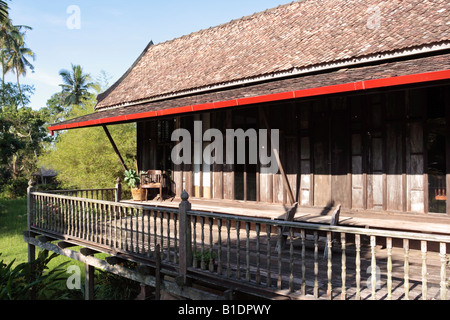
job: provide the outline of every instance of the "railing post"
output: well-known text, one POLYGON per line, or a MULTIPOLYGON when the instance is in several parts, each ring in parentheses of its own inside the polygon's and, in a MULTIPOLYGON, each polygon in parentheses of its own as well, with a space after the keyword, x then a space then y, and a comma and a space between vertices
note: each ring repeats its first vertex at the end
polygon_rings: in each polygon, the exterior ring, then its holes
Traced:
POLYGON ((117 178, 116 182, 115 191, 115 202, 120 202, 121 200, 122 191, 121 180, 120 178, 117 178))
MULTIPOLYGON (((34 217, 33 216, 33 199, 32 194, 35 190, 34 186, 33 181, 31 178, 28 183, 27 194, 27 231, 30 232, 34 217)), ((28 244, 28 261, 31 262, 35 260, 35 246, 30 244, 28 244)))
POLYGON ((187 213, 187 211, 191 210, 191 205, 188 200, 189 196, 185 190, 181 195, 182 200, 179 206, 179 237, 180 241, 179 256, 179 275, 184 284, 186 284, 187 268, 192 265, 192 255, 191 232, 191 222, 190 218, 187 213))

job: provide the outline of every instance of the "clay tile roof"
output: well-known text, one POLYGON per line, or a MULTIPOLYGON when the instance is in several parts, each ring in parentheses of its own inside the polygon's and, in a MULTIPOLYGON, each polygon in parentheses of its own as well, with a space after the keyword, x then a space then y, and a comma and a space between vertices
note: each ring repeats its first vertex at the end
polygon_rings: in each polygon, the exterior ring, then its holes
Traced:
POLYGON ((120 106, 196 89, 285 72, 296 69, 412 48, 450 41, 450 0, 308 0, 293 2, 221 25, 194 33, 156 45, 150 44, 126 74, 106 92, 98 97, 97 109, 120 106))

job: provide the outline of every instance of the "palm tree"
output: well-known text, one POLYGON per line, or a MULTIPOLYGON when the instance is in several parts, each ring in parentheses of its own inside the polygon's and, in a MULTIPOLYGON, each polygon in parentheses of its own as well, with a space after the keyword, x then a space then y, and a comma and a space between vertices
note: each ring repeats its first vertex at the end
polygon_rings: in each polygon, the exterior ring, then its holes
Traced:
POLYGON ((72 65, 72 71, 62 69, 59 74, 62 78, 63 82, 60 86, 62 87, 62 91, 67 94, 65 101, 65 105, 80 105, 89 93, 88 90, 95 85, 91 82, 91 75, 83 73, 83 68, 79 65, 72 65))
POLYGON ((11 20, 7 17, 1 21, 0 28, 0 61, 2 69, 2 98, 4 98, 5 78, 6 74, 11 70, 11 66, 10 61, 12 47, 14 46, 17 38, 20 38, 16 28, 14 27, 11 20))
POLYGON ((26 26, 14 26, 20 36, 14 38, 15 40, 11 49, 11 53, 9 65, 11 69, 16 75, 17 83, 20 97, 23 108, 25 105, 23 99, 19 78, 21 75, 26 77, 27 68, 33 71, 34 67, 31 63, 27 58, 30 57, 34 60, 35 58, 35 53, 31 49, 26 47, 24 39, 26 33, 20 31, 23 29, 31 30, 31 28, 26 26))
POLYGON ((5 75, 12 70, 16 75, 20 98, 23 106, 24 104, 19 78, 21 75, 25 76, 26 74, 27 68, 34 69, 34 67, 28 59, 28 57, 35 58, 35 55, 33 51, 25 46, 25 31, 33 29, 30 27, 22 25, 14 26, 11 21, 7 16, 3 21, 1 14, 1 0, 0 1, 0 21, 2 21, 0 27, 0 61, 2 69, 2 97, 4 98, 5 75))

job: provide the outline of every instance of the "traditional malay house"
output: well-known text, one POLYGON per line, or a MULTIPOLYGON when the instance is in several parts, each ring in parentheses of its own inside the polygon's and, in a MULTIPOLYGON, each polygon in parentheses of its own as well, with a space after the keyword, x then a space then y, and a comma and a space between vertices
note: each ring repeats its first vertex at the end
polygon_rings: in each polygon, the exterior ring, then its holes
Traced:
MULTIPOLYGON (((193 199, 209 201, 225 211, 238 203, 241 207, 268 208, 276 204, 290 206, 298 203, 298 220, 309 210, 342 206, 342 215, 352 217, 348 222, 373 227, 407 228, 416 231, 449 233, 450 203, 446 198, 450 179, 450 4, 447 0, 424 1, 408 0, 376 1, 323 0, 319 1, 297 1, 159 44, 150 43, 131 67, 112 87, 99 96, 95 113, 49 127, 52 133, 56 131, 137 122, 137 157, 139 170, 163 170, 167 172, 166 193, 177 199, 185 189, 193 199), (279 130, 279 172, 267 172, 265 163, 251 161, 248 147, 244 163, 237 162, 238 153, 222 162, 210 163, 202 151, 212 143, 202 135, 209 129, 218 129, 225 134, 227 129, 266 130, 268 135, 279 130), (171 158, 172 151, 178 142, 171 139, 175 129, 186 129, 192 134, 192 146, 191 163, 175 164, 171 158), (195 135, 195 121, 201 121, 203 131, 195 135)), ((270 143, 259 148, 271 156, 270 143)), ((255 137, 249 134, 248 143, 254 142, 255 137)))

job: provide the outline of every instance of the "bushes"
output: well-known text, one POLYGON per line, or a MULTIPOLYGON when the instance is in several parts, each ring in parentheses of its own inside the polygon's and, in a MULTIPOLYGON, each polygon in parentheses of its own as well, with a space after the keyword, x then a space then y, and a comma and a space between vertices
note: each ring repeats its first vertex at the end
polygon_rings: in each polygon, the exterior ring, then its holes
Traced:
MULTIPOLYGON (((74 261, 62 256, 54 258, 58 255, 54 254, 48 257, 44 251, 38 255, 36 263, 32 264, 27 263, 27 247, 23 239, 22 233, 26 228, 26 200, 22 199, 16 200, 0 200, 0 249, 3 253, 0 253, 0 300, 26 300, 32 297, 31 293, 34 288, 36 295, 36 299, 49 300, 58 300, 62 299, 75 300, 84 299, 83 284, 80 290, 68 290, 67 280, 72 274, 67 272, 68 263, 73 265, 74 261), (30 282, 32 278, 36 280, 30 282)), ((95 298, 100 300, 127 299, 133 299, 136 291, 140 286, 125 279, 119 279, 112 275, 97 271, 95 280, 96 286, 95 298), (133 288, 128 289, 128 285, 133 288), (120 290, 124 292, 116 292, 120 290)), ((81 285, 83 283, 83 273, 81 273, 81 285)), ((82 270, 83 263, 79 263, 82 270)), ((53 189, 53 185, 48 187, 53 189)), ((132 265, 126 267, 133 267, 132 265)))
POLYGON ((48 271, 48 263, 58 254, 53 254, 49 257, 47 251, 41 251, 37 259, 30 263, 22 263, 13 268, 14 260, 8 266, 1 259, 0 264, 0 300, 29 300, 33 299, 42 300, 52 300, 67 299, 70 292, 62 289, 61 282, 66 281, 65 270, 63 267, 69 262, 64 262, 57 267, 48 271))
MULTIPOLYGON (((121 277, 120 276, 103 271, 100 270, 100 272, 97 277, 98 285, 96 293, 96 299, 101 300, 132 300, 136 298, 140 291, 140 284, 132 280, 121 277)), ((136 267, 136 263, 132 262, 127 262, 123 265, 126 267, 132 269, 136 267)))
MULTIPOLYGON (((13 268, 15 260, 7 265, 0 259, 0 300, 79 300, 84 298, 84 288, 82 285, 80 290, 68 290, 67 285, 68 275, 65 268, 70 261, 64 262, 49 271, 48 265, 51 260, 59 255, 55 253, 49 256, 47 251, 41 251, 35 261, 31 263, 22 263, 13 268)), ((96 275, 95 300, 134 300, 140 291, 140 286, 137 282, 106 272, 100 270, 96 275)), ((136 266, 134 262, 130 262, 125 265, 132 268, 136 266)))
POLYGON ((3 184, 3 185, 0 191, 0 197, 3 198, 12 199, 16 199, 26 197, 27 193, 28 183, 28 179, 24 177, 23 177, 18 178, 13 180, 9 180, 7 183, 3 184))

